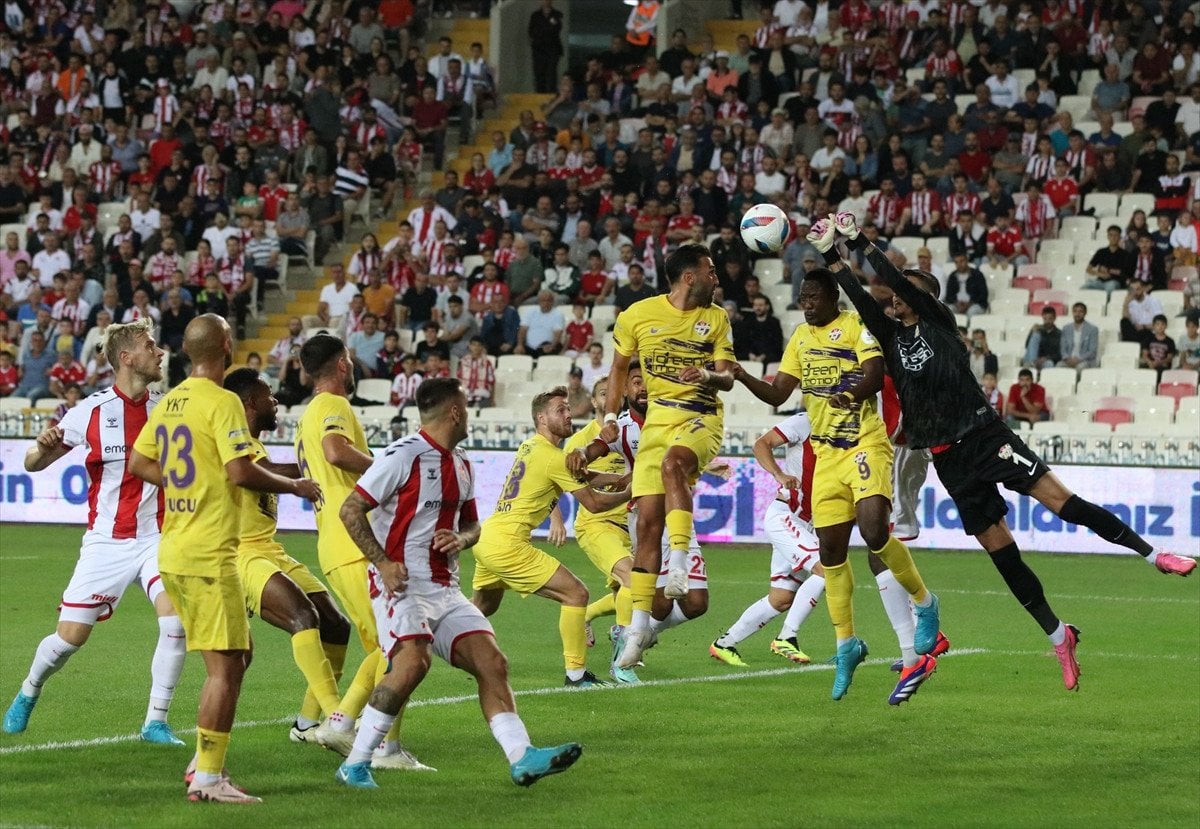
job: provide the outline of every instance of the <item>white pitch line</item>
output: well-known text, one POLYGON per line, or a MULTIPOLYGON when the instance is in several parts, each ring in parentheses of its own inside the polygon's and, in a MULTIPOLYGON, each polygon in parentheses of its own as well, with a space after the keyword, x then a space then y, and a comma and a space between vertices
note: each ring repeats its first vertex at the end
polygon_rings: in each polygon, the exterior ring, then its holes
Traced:
MULTIPOLYGON (((618 690, 627 691, 642 687, 661 687, 691 684, 735 681, 832 670, 834 666, 827 661, 803 666, 643 681, 635 685, 618 685, 607 688, 577 689, 564 686, 555 686, 514 691, 516 697, 549 696, 563 694, 599 693, 618 690)), ((112 736, 0 747, 0 756, 47 751, 87 748, 140 741, 139 733, 112 736)), ((1200 662, 1200 655, 1159 655, 1095 652, 1084 649, 1083 659, 1158 660, 1200 662)), ((940 658, 980 655, 1023 657, 1045 657, 1051 655, 1050 650, 1000 650, 985 648, 955 648, 940 658)), ((410 708, 451 705, 477 701, 476 693, 412 700, 409 704, 410 708)), ((234 723, 237 730, 288 724, 294 721, 292 717, 240 722, 234 723)), ((883 665, 893 663, 894 657, 866 659, 865 665, 883 665)), ((177 734, 194 734, 195 728, 177 730, 177 734)))

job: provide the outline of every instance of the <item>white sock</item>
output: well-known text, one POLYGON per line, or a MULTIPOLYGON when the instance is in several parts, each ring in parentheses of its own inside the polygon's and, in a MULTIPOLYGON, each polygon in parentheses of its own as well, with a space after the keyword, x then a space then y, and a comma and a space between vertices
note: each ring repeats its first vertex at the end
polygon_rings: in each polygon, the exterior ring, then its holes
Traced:
POLYGON ((748 607, 737 621, 715 642, 718 647, 733 647, 763 627, 778 615, 779 611, 772 607, 767 597, 763 597, 748 607))
POLYGON ((368 705, 362 711, 360 726, 354 742, 352 751, 347 758, 347 764, 353 764, 370 761, 375 749, 385 738, 396 718, 395 714, 386 714, 368 705))
POLYGON ((787 614, 779 635, 779 639, 791 639, 796 637, 799 629, 818 603, 825 588, 825 581, 822 576, 810 575, 798 589, 792 604, 787 614))
POLYGON ((915 621, 911 608, 909 596, 905 590, 896 580, 890 570, 886 570, 876 576, 882 604, 897 637, 905 667, 910 667, 916 664, 917 658, 914 647, 915 621))
POLYGON ((651 631, 657 634, 688 621, 688 617, 684 614, 678 602, 674 602, 671 611, 665 619, 661 620, 651 619, 650 626, 651 631))
POLYGON ((1064 624, 1060 621, 1055 631, 1048 635, 1052 644, 1059 647, 1065 643, 1066 635, 1066 629, 1064 624))
POLYGON ((1152 566, 1156 566, 1156 560, 1161 550, 1152 550, 1151 552, 1143 556, 1142 556, 1145 561, 1152 566))
POLYGON ((398 753, 401 749, 401 744, 399 740, 386 739, 376 747, 376 752, 382 755, 390 755, 398 753))
POLYGON ((573 681, 577 681, 583 678, 587 670, 583 668, 579 668, 577 669, 567 669, 566 674, 567 678, 573 681))
POLYGON ((684 549, 671 549, 669 556, 669 569, 677 569, 686 570, 687 566, 687 562, 688 550, 684 549))
POLYGON ((651 627, 652 617, 649 611, 637 609, 632 610, 631 622, 627 629, 631 631, 645 631, 651 627))
POLYGON ((319 725, 319 721, 309 719, 302 716, 296 716, 295 723, 296 727, 301 730, 306 730, 315 726, 319 725))
POLYGON ((158 617, 158 623, 160 630, 158 641, 151 663, 151 673, 152 683, 146 719, 147 723, 157 720, 166 721, 171 701, 184 665, 186 653, 186 641, 183 627, 178 616, 158 617))
POLYGON ((339 711, 336 711, 326 719, 326 723, 332 730, 340 732, 348 732, 352 730, 354 721, 343 713, 339 711))
POLYGON ((221 777, 220 773, 209 773, 197 771, 193 774, 192 786, 201 787, 212 785, 220 781, 221 777))
POLYGON ((505 754, 510 764, 517 762, 532 745, 525 726, 519 715, 514 712, 501 712, 490 719, 489 726, 496 740, 505 754))
POLYGON ((37 698, 46 679, 62 668, 79 647, 66 642, 55 632, 44 638, 37 647, 28 677, 22 684, 22 692, 26 697, 37 698))

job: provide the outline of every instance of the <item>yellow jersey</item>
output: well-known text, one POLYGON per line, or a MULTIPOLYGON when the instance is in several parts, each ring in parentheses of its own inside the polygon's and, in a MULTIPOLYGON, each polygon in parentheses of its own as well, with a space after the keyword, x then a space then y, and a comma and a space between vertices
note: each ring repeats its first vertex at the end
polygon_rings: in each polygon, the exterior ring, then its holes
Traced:
POLYGON ((647 389, 649 408, 646 419, 647 426, 682 424, 699 416, 722 416, 723 408, 718 392, 711 387, 681 382, 677 376, 689 365, 713 370, 718 361, 734 361, 732 331, 726 312, 716 304, 683 312, 673 306, 665 294, 636 302, 617 317, 613 335, 614 349, 623 356, 638 355, 647 389))
POLYGON ((301 416, 296 433, 295 450, 301 475, 315 480, 321 486, 322 496, 314 505, 318 535, 318 555, 321 568, 325 574, 340 566, 364 559, 362 553, 350 537, 340 518, 340 508, 357 483, 357 476, 326 461, 322 443, 324 437, 333 434, 342 435, 356 448, 365 453, 370 454, 364 431, 346 397, 326 392, 314 396, 301 416))
POLYGON ((252 440, 240 397, 206 378, 188 378, 159 401, 135 442, 133 450, 159 463, 162 473, 165 511, 158 557, 160 570, 177 575, 219 577, 234 569, 239 533, 239 514, 243 496, 251 496, 229 480, 224 467, 230 461, 253 454, 252 440))
POLYGON ((887 442, 886 426, 878 412, 874 395, 850 410, 836 409, 827 404, 830 398, 860 382, 864 376, 862 365, 867 359, 883 356, 880 347, 856 312, 844 311, 823 328, 802 323, 794 331, 785 350, 779 370, 799 379, 812 429, 811 440, 818 454, 823 448, 850 449, 865 441, 880 438, 887 442))
MULTIPOLYGON (((239 548, 273 543, 277 527, 278 499, 276 494, 246 490, 241 500, 239 540, 239 548)), ((264 446, 258 439, 251 436, 250 441, 253 452, 250 459, 256 464, 268 456, 264 446)))
MULTIPOLYGON (((613 521, 625 527, 626 521, 627 504, 620 504, 603 513, 594 514, 578 503, 574 524, 577 530, 602 521, 613 521)), ((587 424, 568 439, 563 447, 564 455, 579 449, 587 447, 592 441, 600 436, 601 425, 593 418, 587 424)), ((625 459, 620 453, 611 451, 589 465, 589 469, 595 472, 619 475, 624 475, 626 471, 625 459)))
POLYGON ((520 445, 494 511, 484 523, 483 532, 499 532, 526 540, 530 538, 533 530, 545 520, 564 492, 569 493, 583 488, 586 484, 576 479, 567 468, 565 454, 561 449, 539 434, 535 434, 520 445))

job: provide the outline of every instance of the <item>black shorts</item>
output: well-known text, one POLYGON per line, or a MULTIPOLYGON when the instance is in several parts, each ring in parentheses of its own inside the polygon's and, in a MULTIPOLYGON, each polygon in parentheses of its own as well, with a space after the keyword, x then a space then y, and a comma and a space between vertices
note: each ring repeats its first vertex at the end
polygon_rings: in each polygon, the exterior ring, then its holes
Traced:
POLYGON ((998 483, 1009 489, 1025 495, 1050 468, 1002 421, 997 421, 969 432, 964 438, 944 451, 933 455, 933 463, 938 476, 956 505, 964 530, 968 535, 975 536, 1002 520, 1008 511, 1008 504, 998 491, 998 483))

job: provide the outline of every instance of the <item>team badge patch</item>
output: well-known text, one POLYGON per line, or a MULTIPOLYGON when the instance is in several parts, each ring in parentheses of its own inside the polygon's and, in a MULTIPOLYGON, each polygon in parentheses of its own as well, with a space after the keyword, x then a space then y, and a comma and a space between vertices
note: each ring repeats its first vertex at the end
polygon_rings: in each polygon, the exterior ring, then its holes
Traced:
POLYGON ((830 332, 829 337, 830 340, 835 342, 839 340, 842 336, 842 332, 840 328, 835 328, 830 332))
POLYGON ((860 451, 855 454, 854 460, 856 464, 861 464, 865 462, 867 458, 867 455, 865 451, 860 451))
POLYGON ((711 327, 707 321, 701 320, 696 323, 694 327, 696 334, 702 337, 706 336, 710 333, 711 327))
POLYGON ((1014 453, 1011 445, 1006 443, 998 451, 998 456, 1003 460, 1007 460, 1011 459, 1014 453))

